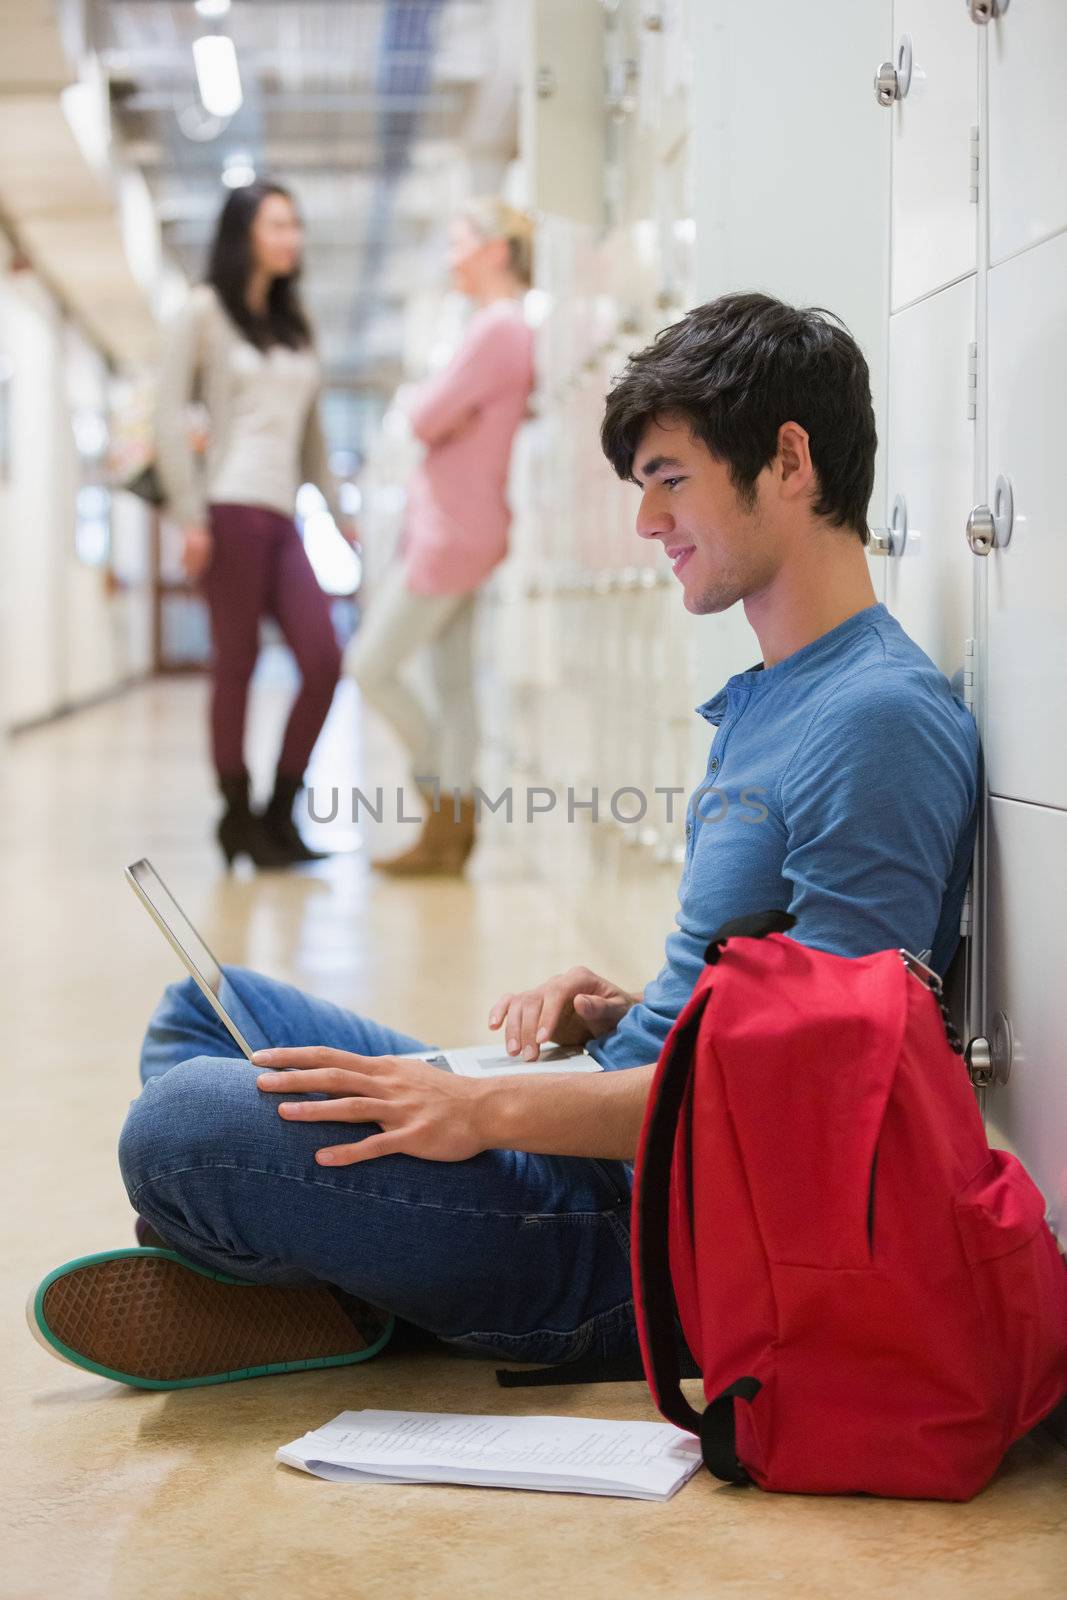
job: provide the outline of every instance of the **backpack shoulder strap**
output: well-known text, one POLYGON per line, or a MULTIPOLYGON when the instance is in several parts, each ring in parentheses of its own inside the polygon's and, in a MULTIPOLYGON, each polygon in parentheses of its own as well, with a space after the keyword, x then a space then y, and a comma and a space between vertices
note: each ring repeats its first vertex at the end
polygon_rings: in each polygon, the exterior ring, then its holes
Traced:
MULTIPOLYGON (((672 1167, 678 1123, 692 1073, 700 1027, 714 986, 699 989, 673 1035, 658 1072, 641 1147, 636 1178, 635 1257, 640 1288, 635 1305, 647 1357, 648 1379, 660 1411, 673 1423, 700 1437, 704 1462, 716 1477, 739 1484, 751 1481, 736 1455, 734 1428, 734 1399, 752 1401, 762 1385, 753 1377, 741 1377, 698 1414, 687 1401, 680 1387, 681 1373, 675 1331, 676 1306, 669 1263, 669 1216, 672 1167)), ((760 938, 792 929, 796 920, 788 911, 772 910, 728 921, 712 936, 704 958, 714 967, 727 940, 736 937, 760 938)))
POLYGON ((680 1387, 682 1374, 675 1331, 676 1306, 669 1265, 669 1204, 676 1129, 692 1070, 697 1038, 711 991, 706 988, 675 1035, 660 1080, 642 1148, 637 1187, 635 1250, 640 1288, 634 1303, 646 1355, 647 1377, 660 1412, 677 1426, 700 1437, 702 1457, 709 1471, 718 1479, 740 1485, 752 1481, 736 1454, 734 1399, 753 1400, 763 1385, 752 1376, 739 1378, 710 1403, 701 1415, 690 1405, 680 1387))
POLYGON ((700 1431, 700 1416, 689 1404, 680 1388, 680 1366, 674 1332, 676 1306, 669 1264, 669 1227, 670 1181, 677 1126, 693 1066, 697 1039, 711 990, 704 989, 678 1027, 661 1063, 639 1155, 635 1179, 634 1254, 640 1283, 635 1309, 647 1359, 647 1376, 660 1411, 678 1426, 698 1435, 700 1431))
POLYGON ((710 965, 716 965, 721 955, 722 946, 731 938, 740 937, 762 938, 774 933, 785 933, 795 926, 797 920, 790 912, 779 910, 769 910, 743 916, 727 921, 712 935, 704 954, 705 962, 710 965))

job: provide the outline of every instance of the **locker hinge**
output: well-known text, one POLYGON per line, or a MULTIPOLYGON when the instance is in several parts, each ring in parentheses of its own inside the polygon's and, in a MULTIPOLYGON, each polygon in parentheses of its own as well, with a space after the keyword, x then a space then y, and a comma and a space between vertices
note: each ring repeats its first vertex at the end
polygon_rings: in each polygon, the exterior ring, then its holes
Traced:
POLYGON ((967 348, 967 365, 966 418, 973 421, 977 415, 978 373, 978 347, 976 342, 970 342, 967 348))
POLYGON ((964 656, 962 682, 962 697, 964 706, 974 717, 975 707, 975 682, 977 661, 976 642, 975 638, 969 638, 964 641, 964 656))
POLYGON ((959 931, 961 938, 968 937, 972 931, 972 909, 973 905, 972 890, 972 880, 968 878, 961 913, 959 931))
POLYGON ((969 151, 969 198, 971 203, 977 204, 979 196, 980 148, 980 131, 978 126, 972 126, 970 130, 969 151))

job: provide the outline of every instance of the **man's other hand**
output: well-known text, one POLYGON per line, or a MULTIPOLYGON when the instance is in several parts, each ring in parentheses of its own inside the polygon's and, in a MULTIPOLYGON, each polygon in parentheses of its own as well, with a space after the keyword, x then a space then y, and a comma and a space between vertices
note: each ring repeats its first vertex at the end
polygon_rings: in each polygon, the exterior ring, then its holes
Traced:
POLYGON ((466 1161, 492 1146, 492 1136, 483 1125, 488 1097, 486 1082, 452 1075, 420 1061, 389 1056, 367 1057, 326 1047, 273 1048, 254 1053, 254 1064, 268 1069, 256 1079, 260 1090, 278 1095, 309 1094, 327 1097, 280 1102, 278 1112, 285 1121, 377 1124, 381 1130, 357 1141, 323 1145, 314 1156, 319 1165, 351 1165, 394 1153, 443 1162, 466 1161))
POLYGON ((539 1059, 541 1045, 551 1040, 560 1045, 578 1045, 612 1031, 635 1002, 636 997, 584 967, 575 967, 528 991, 502 996, 494 1005, 489 1016, 489 1028, 503 1028, 507 1053, 530 1061, 539 1059))

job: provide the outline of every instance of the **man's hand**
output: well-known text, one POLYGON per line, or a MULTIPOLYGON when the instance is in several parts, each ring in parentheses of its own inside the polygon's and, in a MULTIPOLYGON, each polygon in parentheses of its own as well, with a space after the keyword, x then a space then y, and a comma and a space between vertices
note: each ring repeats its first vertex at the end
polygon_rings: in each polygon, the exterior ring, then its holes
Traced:
POLYGON ((353 1164, 387 1154, 400 1153, 436 1161, 463 1161, 490 1147, 492 1142, 482 1125, 482 1110, 487 1097, 485 1082, 452 1075, 420 1061, 389 1056, 368 1057, 324 1047, 277 1048, 256 1052, 252 1060, 258 1067, 299 1069, 265 1072, 258 1078, 259 1089, 276 1094, 325 1093, 331 1099, 281 1102, 278 1114, 293 1122, 378 1123, 382 1130, 357 1142, 325 1145, 315 1153, 318 1164, 337 1166, 353 1164))
POLYGON ((655 1066, 592 1074, 509 1074, 481 1080, 454 1076, 416 1060, 393 1057, 366 1057, 322 1047, 257 1051, 255 1065, 298 1069, 264 1072, 257 1081, 261 1089, 272 1094, 325 1093, 330 1099, 281 1102, 278 1113, 288 1121, 376 1123, 383 1129, 357 1142, 325 1145, 316 1151, 316 1162, 325 1166, 345 1166, 396 1153, 437 1161, 463 1161, 491 1148, 630 1161, 635 1155, 655 1066))
POLYGON ((539 1059, 541 1045, 550 1040, 561 1045, 577 1045, 611 1032, 637 999, 585 967, 574 967, 531 990, 501 997, 492 1008, 488 1020, 490 1029, 499 1029, 503 1024, 506 1050, 530 1062, 539 1059))

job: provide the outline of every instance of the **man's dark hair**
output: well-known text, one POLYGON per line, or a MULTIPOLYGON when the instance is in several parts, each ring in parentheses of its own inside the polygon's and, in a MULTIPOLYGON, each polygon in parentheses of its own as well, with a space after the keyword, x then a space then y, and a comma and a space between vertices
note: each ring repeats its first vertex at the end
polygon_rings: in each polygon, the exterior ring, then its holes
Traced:
POLYGON ((868 367, 860 349, 839 318, 819 308, 797 309, 761 293, 736 293, 701 305, 661 332, 649 346, 633 356, 609 393, 601 433, 602 449, 620 478, 634 480, 634 455, 648 424, 681 419, 717 460, 725 462, 743 502, 753 505, 757 476, 776 455, 780 425, 791 420, 806 430, 819 485, 813 511, 836 526, 852 528, 868 543, 867 511, 873 486, 876 437, 868 367))

